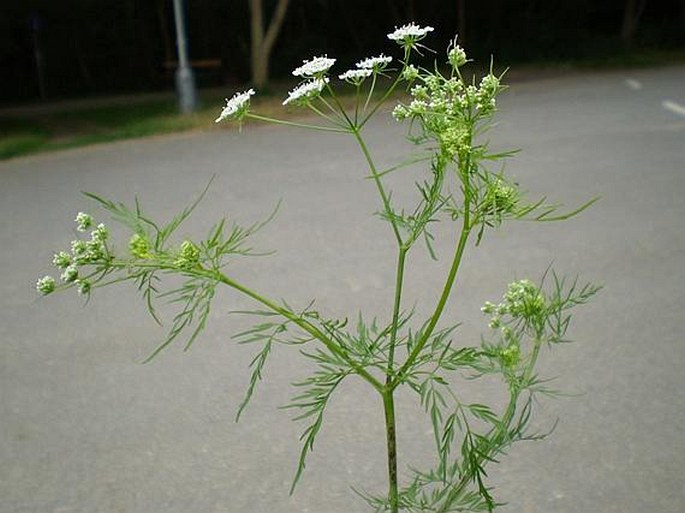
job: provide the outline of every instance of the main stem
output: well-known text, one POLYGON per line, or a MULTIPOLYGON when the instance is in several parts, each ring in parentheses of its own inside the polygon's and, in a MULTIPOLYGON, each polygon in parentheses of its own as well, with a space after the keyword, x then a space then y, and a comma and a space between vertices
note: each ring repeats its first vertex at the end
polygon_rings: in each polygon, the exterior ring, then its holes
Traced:
MULTIPOLYGON (((386 381, 385 386, 381 393, 383 400, 386 434, 388 474, 388 499, 391 513, 398 513, 399 509, 398 493, 397 452, 396 427, 394 403, 394 390, 391 385, 394 377, 394 357, 399 321, 406 255, 407 249, 404 244, 395 220, 389 215, 389 219, 399 248, 396 276, 395 290, 390 337, 390 344, 386 374, 386 381)), ((365 157, 380 196, 386 213, 391 214, 390 200, 384 188, 374 162, 366 145, 357 127, 354 127, 353 133, 365 157)))
MULTIPOLYGON (((387 462, 388 470, 388 500, 390 507, 390 513, 398 513, 399 509, 397 449, 395 410, 394 405, 394 389, 392 385, 394 377, 394 358, 399 322, 406 256, 408 249, 404 244, 397 224, 392 215, 392 210, 389 197, 383 185, 372 157, 360 133, 360 126, 351 125, 352 132, 355 137, 366 160, 382 202, 384 210, 391 224, 398 247, 398 258, 396 272, 396 280, 392 315, 388 361, 386 369, 386 381, 381 393, 383 402, 386 432, 387 462)), ((365 111, 368 104, 368 99, 364 109, 365 111)))
POLYGON ((394 390, 391 385, 394 377, 394 357, 399 321, 406 255, 407 249, 400 245, 397 265, 395 291, 395 295, 392 318, 392 325, 390 337, 390 344, 386 374, 386 385, 382 394, 385 416, 387 451, 388 473, 388 499, 391 513, 397 513, 399 508, 398 499, 397 450, 396 427, 394 404, 394 390))
POLYGON ((405 264, 406 259, 407 249, 401 246, 399 249, 396 274, 395 293, 394 303, 392 315, 392 322, 390 336, 390 343, 387 368, 386 373, 386 385, 391 384, 394 374, 394 357, 399 321, 399 314, 401 306, 401 301, 403 285, 405 264))
POLYGON ((399 509, 398 486, 397 461, 396 426, 395 420, 394 399, 394 389, 386 388, 382 395, 385 416, 387 451, 388 473, 388 484, 389 488, 388 495, 388 499, 391 513, 398 513, 399 509))

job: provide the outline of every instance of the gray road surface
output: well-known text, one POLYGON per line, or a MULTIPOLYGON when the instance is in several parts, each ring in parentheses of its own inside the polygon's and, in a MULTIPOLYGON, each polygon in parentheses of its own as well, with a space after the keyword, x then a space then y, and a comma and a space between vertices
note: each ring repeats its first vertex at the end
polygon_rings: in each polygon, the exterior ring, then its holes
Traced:
MULTIPOLYGON (((125 287, 99 291, 87 307, 72 293, 37 300, 32 285, 49 270, 50 257, 73 237, 71 221, 76 212, 92 206, 78 191, 87 190, 129 202, 137 194, 152 216, 167 219, 217 175, 209 194, 181 234, 200 235, 221 215, 246 223, 265 217, 280 198, 284 202, 279 216, 255 241, 259 247, 278 250, 275 256, 237 263, 231 272, 259 290, 303 306, 314 296, 320 309, 334 316, 355 316, 359 309, 387 317, 393 278, 393 247, 386 225, 369 215, 378 204, 354 144, 343 137, 272 127, 247 127, 241 135, 232 130, 180 135, 112 144, 0 163, 0 511, 4 513, 158 513, 363 512, 366 507, 351 494, 349 485, 376 491, 384 489, 384 443, 380 402, 358 382, 350 381, 334 401, 298 492, 287 495, 299 448, 296 443, 301 427, 289 421, 289 412, 278 409, 293 393, 288 384, 306 373, 295 351, 278 350, 266 369, 266 380, 240 424, 232 421, 247 382, 252 348, 236 346, 229 336, 248 324, 228 311, 252 306, 247 300, 227 292, 219 295, 208 330, 188 354, 175 345, 147 366, 139 364, 164 334, 145 314, 133 290, 125 287)), ((509 502, 502 512, 543 513, 680 513, 685 510, 685 398, 683 321, 685 310, 685 66, 653 70, 583 74, 515 84, 502 101, 501 123, 491 135, 493 146, 524 150, 507 168, 528 191, 573 205, 599 194, 603 199, 588 212, 562 225, 518 224, 488 236, 482 246, 469 252, 459 284, 465 295, 449 304, 448 318, 465 321, 460 336, 471 343, 485 324, 478 308, 485 299, 496 300, 505 284, 516 277, 538 277, 551 261, 559 271, 604 284, 605 289, 590 306, 578 311, 570 336, 577 342, 560 348, 542 362, 546 374, 559 376, 555 384, 572 395, 540 404, 538 422, 543 429, 559 417, 561 422, 549 441, 517 445, 491 474, 498 498, 509 502)), ((441 260, 434 264, 419 250, 412 254, 406 302, 422 312, 432 309, 452 242, 437 244, 441 260)), ((426 460, 431 436, 411 397, 402 397, 399 404, 401 464, 426 460)), ((401 129, 383 117, 369 127, 368 136, 379 162, 391 162, 394 154, 405 149, 401 129)), ((398 198, 411 191, 411 176, 392 185, 398 198)))

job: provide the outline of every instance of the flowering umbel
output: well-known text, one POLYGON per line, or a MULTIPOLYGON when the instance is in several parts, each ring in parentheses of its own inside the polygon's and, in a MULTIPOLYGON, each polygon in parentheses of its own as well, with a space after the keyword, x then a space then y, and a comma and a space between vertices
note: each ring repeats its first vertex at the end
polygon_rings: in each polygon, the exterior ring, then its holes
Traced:
POLYGON ((356 85, 360 85, 366 78, 370 77, 374 72, 370 69, 353 69, 347 71, 339 76, 340 79, 345 81, 356 85))
POLYGON ((414 23, 410 23, 397 28, 391 33, 387 35, 388 39, 396 42, 405 48, 412 48, 416 46, 417 42, 425 38, 428 33, 433 31, 435 29, 429 26, 421 27, 414 23))
POLYGON ((364 59, 356 63, 356 67, 362 69, 369 69, 377 72, 381 71, 387 67, 392 61, 392 57, 386 56, 383 53, 378 56, 364 59))
POLYGON ((254 89, 250 89, 241 93, 237 93, 230 99, 226 99, 226 105, 214 123, 218 123, 225 119, 235 119, 239 120, 243 118, 249 109, 250 99, 255 93, 254 89))
POLYGON ((318 57, 315 57, 307 61, 304 61, 303 64, 292 72, 293 76, 308 78, 322 78, 336 62, 336 59, 330 58, 326 55, 318 57))
POLYGON ((291 103, 298 104, 298 105, 305 104, 321 94, 322 91, 330 81, 327 77, 323 78, 319 78, 308 81, 301 84, 291 91, 289 93, 287 98, 283 101, 283 105, 287 105, 291 103))

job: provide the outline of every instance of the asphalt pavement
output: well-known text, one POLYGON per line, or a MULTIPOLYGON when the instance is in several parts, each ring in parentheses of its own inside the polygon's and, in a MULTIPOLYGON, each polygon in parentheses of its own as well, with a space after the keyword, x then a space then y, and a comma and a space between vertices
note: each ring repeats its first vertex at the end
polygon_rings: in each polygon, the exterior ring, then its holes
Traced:
MULTIPOLYGON (((5 513, 346 513, 367 511, 349 487, 383 492, 385 484, 383 415, 380 402, 361 382, 350 380, 333 401, 300 486, 292 497, 288 491, 299 451, 300 424, 291 422, 292 412, 280 408, 295 392, 288 384, 306 375, 307 368, 295 348, 277 348, 248 411, 238 425, 233 420, 249 378, 248 367, 254 348, 236 345, 230 336, 250 325, 247 319, 229 312, 254 306, 229 290, 219 293, 207 329, 188 353, 177 343, 147 365, 140 364, 165 334, 148 316, 131 286, 99 290, 87 306, 75 293, 37 298, 34 281, 50 271, 51 257, 74 237, 72 220, 81 209, 109 221, 80 191, 89 191, 130 203, 136 195, 153 218, 168 219, 197 195, 214 175, 208 195, 180 233, 185 236, 201 236, 223 215, 245 225, 266 217, 280 200, 279 216, 254 239, 256 248, 277 251, 274 255, 235 262, 229 273, 264 293, 302 307, 315 297, 318 309, 333 316, 355 318, 359 311, 386 318, 390 309, 394 270, 393 240, 387 226, 374 215, 379 203, 355 143, 344 136, 252 124, 242 129, 164 136, 27 157, 0 163, 0 512, 5 513)), ((540 401, 536 423, 543 429, 560 419, 556 430, 546 441, 517 444, 490 473, 503 513, 682 513, 685 509, 685 329, 685 66, 652 69, 583 73, 517 83, 503 95, 499 125, 488 135, 494 148, 522 150, 505 168, 533 198, 542 195, 572 207, 598 195, 602 199, 584 214, 561 224, 517 223, 487 235, 481 247, 470 247, 458 284, 462 294, 449 303, 446 319, 464 322, 457 339, 472 344, 486 325, 479 308, 485 300, 498 300, 507 282, 524 277, 539 278, 547 267, 605 286, 592 303, 578 310, 569 335, 575 341, 544 355, 543 371, 566 396, 540 401)), ((436 264, 419 248, 410 255, 406 302, 420 313, 431 310, 447 268, 453 233, 443 225, 436 264)), ((427 461, 432 437, 413 397, 401 395, 398 408, 401 475, 409 463, 427 461)), ((408 148, 402 127, 383 114, 367 128, 367 136, 376 159, 389 165, 408 148)), ((392 187, 397 200, 412 193, 415 174, 394 176, 392 187)), ((495 382, 484 390, 499 401, 495 382)), ((464 392, 478 393, 465 383, 464 392)))

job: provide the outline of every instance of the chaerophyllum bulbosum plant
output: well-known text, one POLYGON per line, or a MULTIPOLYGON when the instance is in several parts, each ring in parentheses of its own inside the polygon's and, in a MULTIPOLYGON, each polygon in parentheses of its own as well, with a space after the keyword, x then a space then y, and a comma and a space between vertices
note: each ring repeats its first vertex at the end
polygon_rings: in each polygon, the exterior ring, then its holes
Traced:
POLYGON ((488 231, 518 220, 543 222, 560 221, 580 213, 595 200, 567 213, 543 200, 530 202, 498 164, 514 152, 492 153, 482 138, 495 116, 497 96, 505 89, 492 68, 480 79, 463 77, 467 56, 456 40, 448 46, 446 58, 429 70, 416 64, 415 56, 428 49, 421 43, 434 29, 409 23, 387 36, 399 46, 400 58, 382 55, 361 59, 354 68, 332 76, 335 59, 325 56, 311 58, 292 72, 302 79, 282 103, 311 110, 320 121, 308 123, 276 119, 250 111, 252 89, 232 96, 216 121, 260 120, 349 136, 355 140, 368 168, 361 172, 378 192, 379 212, 397 246, 394 258, 395 282, 385 318, 369 321, 361 313, 355 323, 328 317, 311 303, 298 309, 286 301, 273 299, 237 279, 230 271, 233 259, 256 254, 248 240, 264 223, 244 227, 219 221, 204 239, 175 239, 176 230, 191 213, 198 200, 165 225, 146 217, 137 200, 132 207, 87 193, 131 233, 127 245, 113 242, 108 228, 84 212, 76 215, 77 230, 84 234, 54 256, 53 264, 61 271, 60 283, 49 275, 37 281, 37 290, 44 294, 72 288, 89 298, 97 288, 128 281, 138 288, 151 315, 157 319, 156 301, 167 300, 178 308, 167 336, 147 360, 177 340, 183 340, 187 350, 203 330, 217 289, 224 286, 255 301, 255 326, 236 335, 237 340, 257 345, 246 395, 238 409, 239 418, 260 381, 272 348, 277 345, 293 346, 317 368, 311 376, 298 383, 290 407, 298 412, 294 419, 303 423, 300 458, 295 470, 291 493, 299 481, 324 420, 327 404, 345 379, 360 379, 378 394, 383 409, 387 446, 387 490, 377 493, 357 492, 375 511, 416 512, 492 511, 498 504, 487 481, 486 467, 495 463, 515 442, 543 438, 531 426, 535 398, 550 391, 535 369, 542 347, 553 348, 565 340, 573 308, 588 301, 599 287, 565 279, 548 268, 540 281, 521 279, 507 285, 500 300, 483 304, 482 311, 489 328, 477 345, 467 345, 456 338, 456 325, 447 324, 442 314, 453 292, 465 251, 479 243, 488 231), (432 256, 433 226, 438 220, 455 224, 451 265, 424 319, 404 303, 403 287, 415 246, 426 246, 432 256), (396 437, 398 422, 410 422, 397 416, 394 399, 401 387, 413 392, 432 425, 435 448, 434 466, 424 469, 409 468, 400 480, 398 469, 401 459, 396 437), (416 152, 389 169, 379 169, 363 134, 369 121, 391 98, 403 97, 391 112, 396 121, 406 124, 416 152), (499 375, 509 401, 503 408, 470 402, 460 394, 459 380, 476 380, 499 375), (389 173, 416 172, 417 165, 423 166, 413 205, 397 205, 386 183, 389 173))

